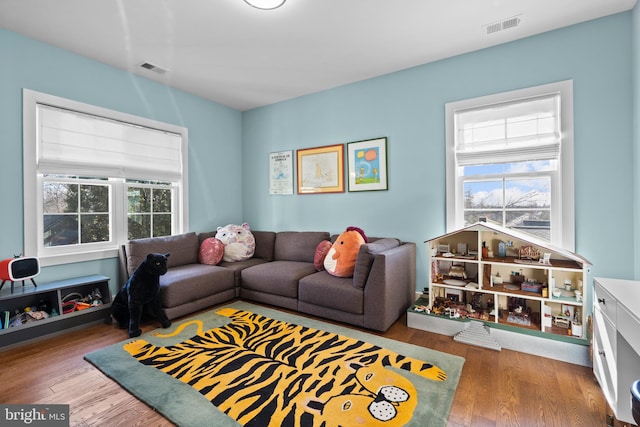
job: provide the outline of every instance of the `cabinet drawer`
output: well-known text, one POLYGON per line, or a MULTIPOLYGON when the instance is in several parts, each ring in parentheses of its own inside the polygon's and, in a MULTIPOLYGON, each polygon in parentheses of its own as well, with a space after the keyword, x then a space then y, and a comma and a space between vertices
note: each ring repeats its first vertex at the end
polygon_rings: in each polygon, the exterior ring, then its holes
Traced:
POLYGON ((609 363, 615 365, 617 356, 617 332, 616 328, 608 318, 604 316, 601 310, 596 309, 593 314, 594 322, 594 336, 597 337, 600 343, 600 351, 604 353, 609 363))
POLYGON ((610 371, 607 363, 607 359, 598 353, 599 347, 597 340, 594 339, 593 346, 594 353, 593 358, 593 371, 597 381, 599 384, 604 394, 607 403, 611 406, 615 406, 617 399, 616 391, 618 386, 614 382, 615 378, 610 371))
POLYGON ((617 322, 616 316, 617 308, 617 300, 596 281, 595 280, 594 293, 594 303, 595 308, 599 308, 602 312, 613 324, 615 326, 617 322))
POLYGON ((610 405, 614 405, 617 401, 617 364, 614 350, 616 346, 616 333, 615 329, 611 333, 612 327, 611 323, 604 319, 601 312, 597 310, 594 313, 594 320, 593 355, 593 365, 594 373, 605 395, 606 399, 610 405))

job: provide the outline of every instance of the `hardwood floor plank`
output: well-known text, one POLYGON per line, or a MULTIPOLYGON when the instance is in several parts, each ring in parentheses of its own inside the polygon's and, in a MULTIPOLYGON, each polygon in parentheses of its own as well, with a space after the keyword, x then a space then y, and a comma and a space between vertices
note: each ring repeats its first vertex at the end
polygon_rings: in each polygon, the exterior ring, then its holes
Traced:
POLYGON ((67 376, 61 377, 59 381, 51 386, 52 391, 57 395, 61 396, 67 393, 72 393, 72 395, 82 395, 95 389, 99 389, 107 385, 110 380, 100 372, 91 367, 88 369, 80 369, 74 370, 72 374, 67 376))
MULTIPOLYGON (((455 396, 448 423, 448 427, 560 426, 600 427, 604 425, 606 405, 603 395, 590 368, 579 366, 508 350, 497 351, 456 342, 450 337, 407 327, 404 315, 386 332, 378 335, 464 357, 466 360, 455 396)), ((170 422, 130 394, 83 359, 84 354, 127 339, 126 332, 113 325, 97 324, 84 329, 0 352, 0 373, 3 383, 0 393, 0 403, 61 403, 70 405, 71 426, 172 426, 170 422)), ((145 332, 155 329, 156 323, 142 325, 145 332)))
POLYGON ((499 353, 495 351, 488 351, 471 347, 468 351, 465 357, 465 365, 469 364, 475 373, 473 377, 469 382, 476 396, 473 415, 490 420, 496 420, 496 408, 491 397, 495 395, 495 391, 499 384, 496 373, 499 363, 499 353))
MULTIPOLYGON (((111 421, 128 415, 137 404, 132 399, 130 395, 122 393, 123 390, 115 383, 112 382, 109 384, 86 393, 82 396, 76 396, 70 397, 63 394, 61 396, 65 402, 71 405, 71 412, 70 416, 73 423, 84 423, 90 425, 114 425, 111 421)), ((134 411, 136 416, 140 414, 136 411, 134 411)))
MULTIPOLYGON (((484 427, 495 427, 496 423, 494 419, 486 419, 480 416, 474 416, 471 422, 467 424, 462 424, 463 426, 484 427)), ((447 427, 451 427, 449 423, 447 427)))

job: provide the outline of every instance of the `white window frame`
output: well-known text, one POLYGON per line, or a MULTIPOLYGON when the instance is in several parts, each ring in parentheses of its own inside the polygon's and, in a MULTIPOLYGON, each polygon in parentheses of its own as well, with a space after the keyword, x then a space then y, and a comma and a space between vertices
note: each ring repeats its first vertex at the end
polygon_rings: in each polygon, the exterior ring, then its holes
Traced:
MULTIPOLYGON (((43 247, 43 175, 39 171, 37 162, 38 156, 39 120, 37 116, 38 104, 42 104, 108 119, 180 135, 182 156, 181 177, 172 187, 174 208, 174 234, 185 232, 188 228, 188 132, 186 128, 141 117, 67 99, 26 89, 23 89, 23 149, 24 215, 24 247, 23 254, 27 256, 38 256, 41 266, 54 265, 118 257, 118 247, 127 242, 127 196, 125 179, 108 177, 106 182, 110 186, 112 199, 111 240, 107 242, 53 247, 43 247)), ((69 175, 79 175, 80 173, 70 171, 69 175)), ((83 177, 88 172, 82 172, 83 177)))
MULTIPOLYGON (((125 181, 123 190, 125 206, 128 206, 128 192, 131 187, 142 188, 146 188, 154 190, 172 190, 172 204, 171 208, 172 220, 172 229, 177 230, 181 229, 180 225, 177 220, 180 217, 179 212, 179 205, 177 196, 180 192, 179 186, 175 184, 163 185, 164 184, 135 182, 125 181)), ((141 213, 142 215, 151 215, 151 224, 153 224, 153 218, 154 213, 152 208, 151 212, 141 213)), ((128 218, 131 213, 126 211, 127 222, 128 224, 128 218)), ((150 231, 153 232, 153 225, 150 231)), ((133 213, 134 215, 140 213, 133 213)))
POLYGON ((560 154, 558 162, 558 173, 551 173, 552 196, 551 201, 551 243, 571 251, 575 250, 574 184, 573 99, 573 80, 568 80, 559 82, 449 103, 445 104, 446 147, 446 208, 447 232, 452 232, 464 227, 464 202, 463 177, 457 164, 455 152, 456 136, 455 112, 458 111, 500 104, 557 93, 560 95, 560 154))

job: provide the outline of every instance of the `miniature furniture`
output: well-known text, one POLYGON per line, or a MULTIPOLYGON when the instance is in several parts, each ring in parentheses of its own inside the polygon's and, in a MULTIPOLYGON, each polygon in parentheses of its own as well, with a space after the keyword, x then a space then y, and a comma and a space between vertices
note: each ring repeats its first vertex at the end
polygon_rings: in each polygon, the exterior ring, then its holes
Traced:
POLYGON ((480 222, 464 228, 426 241, 429 267, 428 282, 428 310, 415 316, 411 309, 407 312, 409 326, 449 335, 455 335, 466 327, 465 321, 480 321, 490 328, 492 336, 506 331, 530 336, 525 341, 517 336, 504 339, 503 347, 530 352, 538 350, 540 337, 556 340, 558 344, 551 343, 553 356, 543 353, 537 354, 589 366, 588 340, 586 324, 590 309, 585 303, 589 300, 590 290, 586 283, 590 262, 576 254, 524 233, 487 222, 480 222), (444 324, 439 320, 428 319, 424 316, 445 319, 453 317, 455 324, 444 324), (561 347, 560 342, 572 344, 577 348, 561 347), (570 355, 575 350, 576 356, 570 355))
POLYGON ((550 334, 566 335, 586 339, 585 332, 586 314, 584 302, 588 294, 588 287, 585 287, 588 261, 577 255, 513 230, 507 229, 488 223, 478 223, 472 226, 427 241, 430 267, 429 281, 430 306, 432 313, 438 313, 440 304, 447 301, 450 296, 463 294, 459 310, 462 317, 530 329, 550 334), (514 308, 520 307, 532 315, 525 320, 514 308), (465 307, 475 298, 476 304, 472 313, 465 307), (500 257, 499 246, 505 242, 507 251, 500 257), (453 248, 450 252, 443 253, 437 250, 442 246, 453 248), (457 248, 467 248, 466 252, 452 251, 457 248), (549 254, 546 261, 543 254, 549 254), (480 249, 485 247, 485 255, 480 249))
POLYGON ((593 318, 593 367, 594 373, 602 389, 608 404, 617 420, 629 423, 638 423, 638 419, 633 417, 632 410, 634 395, 636 412, 638 407, 638 386, 632 387, 633 382, 640 378, 640 308, 640 281, 605 278, 594 278, 593 318), (632 398, 628 398, 630 389, 632 398))

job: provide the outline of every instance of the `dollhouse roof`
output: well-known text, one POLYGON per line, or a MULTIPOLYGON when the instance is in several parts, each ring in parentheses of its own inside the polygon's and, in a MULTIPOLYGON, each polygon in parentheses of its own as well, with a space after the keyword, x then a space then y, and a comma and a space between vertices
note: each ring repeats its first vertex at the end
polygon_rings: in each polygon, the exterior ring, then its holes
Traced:
POLYGON ((506 228, 490 222, 478 222, 468 226, 433 238, 425 241, 427 243, 437 240, 441 240, 449 236, 452 236, 458 233, 466 231, 477 231, 492 232, 501 234, 539 248, 545 252, 551 252, 555 257, 559 256, 583 264, 592 265, 592 263, 585 258, 575 253, 554 245, 546 241, 524 233, 514 229, 506 228))

